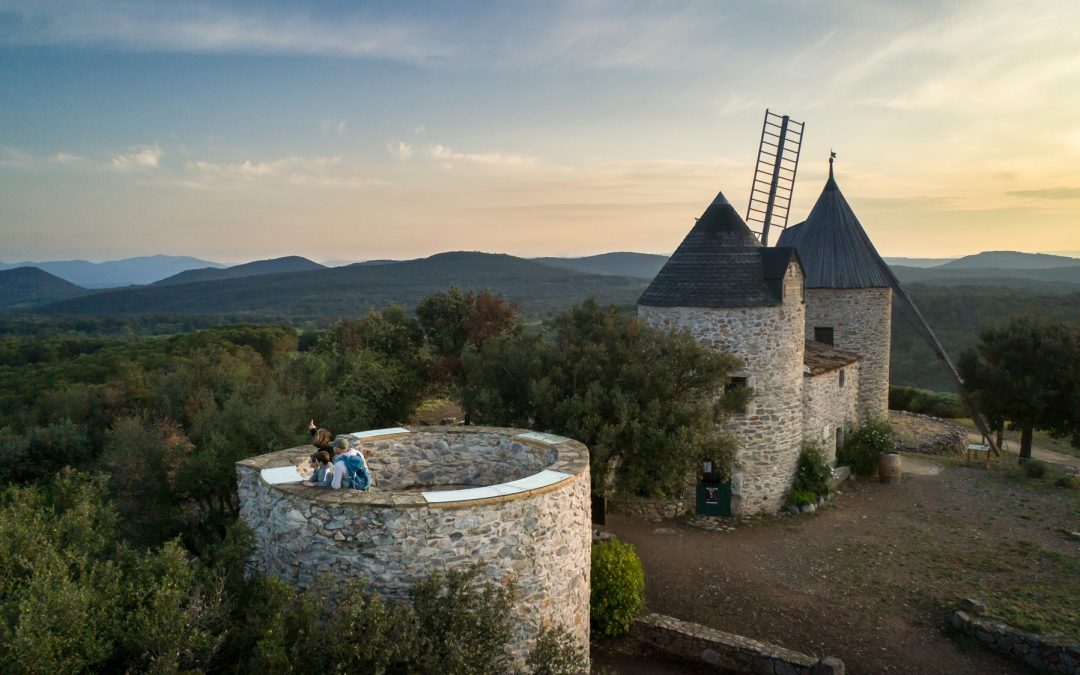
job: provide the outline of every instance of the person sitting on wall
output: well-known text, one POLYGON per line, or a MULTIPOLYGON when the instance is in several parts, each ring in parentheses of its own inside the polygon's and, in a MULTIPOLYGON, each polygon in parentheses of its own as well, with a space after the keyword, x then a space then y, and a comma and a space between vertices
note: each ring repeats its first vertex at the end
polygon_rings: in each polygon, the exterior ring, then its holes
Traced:
POLYGON ((332 455, 332 442, 333 436, 329 430, 321 427, 317 428, 313 419, 309 423, 308 431, 312 438, 312 444, 316 447, 317 451, 326 451, 328 455, 332 455))
POLYGON ((316 467, 311 479, 302 483, 306 486, 329 487, 331 484, 335 473, 333 464, 331 462, 330 454, 325 450, 321 450, 311 455, 312 462, 316 467))
POLYGON ((338 437, 334 443, 334 454, 333 476, 330 487, 334 489, 339 489, 343 487, 366 491, 371 483, 371 477, 363 454, 357 449, 350 447, 348 440, 344 437, 338 437))

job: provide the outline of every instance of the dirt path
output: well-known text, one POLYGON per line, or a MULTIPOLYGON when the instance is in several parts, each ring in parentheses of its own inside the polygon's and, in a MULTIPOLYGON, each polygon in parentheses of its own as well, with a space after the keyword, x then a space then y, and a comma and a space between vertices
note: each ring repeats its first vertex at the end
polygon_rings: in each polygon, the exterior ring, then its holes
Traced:
POLYGON ((730 532, 705 531, 680 523, 655 524, 612 515, 608 528, 637 547, 646 569, 648 609, 817 655, 842 657, 851 673, 1012 673, 1026 670, 972 644, 949 637, 941 630, 950 605, 960 597, 973 596, 987 600, 992 611, 1005 607, 1022 614, 1026 606, 1010 606, 1011 589, 1022 589, 1024 597, 1040 607, 1054 605, 1058 622, 1080 592, 1080 580, 1074 579, 1080 548, 1060 532, 1080 522, 1080 500, 1060 489, 1025 489, 1008 476, 949 465, 938 474, 906 475, 902 485, 885 485, 863 480, 845 486, 843 494, 815 515, 748 521, 730 532))
MULTIPOLYGON (((1036 442, 1032 442, 1032 458, 1038 460, 1058 464, 1065 466, 1080 467, 1080 457, 1076 457, 1059 452, 1041 446, 1036 442)), ((980 443, 982 438, 979 434, 968 432, 968 441, 971 443, 980 443)), ((1010 444, 1014 452, 1019 452, 1019 442, 1010 444)))

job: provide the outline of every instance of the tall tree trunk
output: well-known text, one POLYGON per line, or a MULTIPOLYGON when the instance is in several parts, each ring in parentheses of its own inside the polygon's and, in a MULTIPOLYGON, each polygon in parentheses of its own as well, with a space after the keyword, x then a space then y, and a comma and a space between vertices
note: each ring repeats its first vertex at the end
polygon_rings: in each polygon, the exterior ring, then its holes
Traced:
POLYGON ((1020 453, 1019 457, 1021 461, 1031 459, 1033 432, 1033 425, 1024 425, 1022 428, 1020 453))

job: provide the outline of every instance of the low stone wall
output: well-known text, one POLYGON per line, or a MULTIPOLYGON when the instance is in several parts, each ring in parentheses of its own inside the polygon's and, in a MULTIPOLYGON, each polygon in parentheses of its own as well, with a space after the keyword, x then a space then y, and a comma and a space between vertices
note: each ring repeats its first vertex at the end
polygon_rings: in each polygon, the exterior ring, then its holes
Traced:
POLYGON ((654 522, 675 518, 681 515, 693 512, 696 506, 694 497, 681 497, 661 500, 614 498, 608 500, 608 511, 611 513, 631 516, 654 522))
POLYGON ((951 617, 950 622, 953 628, 980 641, 996 650, 1025 663, 1040 672, 1068 675, 1080 675, 1080 644, 1067 642, 1053 637, 1030 634, 988 617, 980 617, 973 611, 957 610, 951 617))
POLYGON ((898 451, 943 456, 958 456, 964 454, 967 443, 967 431, 949 421, 926 415, 906 411, 890 410, 889 412, 898 451))
POLYGON ((304 588, 322 574, 338 578, 365 578, 372 589, 393 600, 408 600, 409 587, 437 570, 466 569, 481 562, 485 580, 497 584, 513 583, 517 592, 513 603, 514 635, 509 651, 520 667, 542 629, 563 626, 587 652, 589 644, 591 518, 588 449, 576 441, 554 437, 548 442, 522 442, 522 430, 479 427, 451 427, 408 431, 396 438, 368 438, 355 441, 369 457, 376 484, 367 492, 306 487, 299 483, 269 483, 261 471, 293 466, 313 450, 309 445, 242 460, 236 466, 241 520, 254 530, 256 548, 250 563, 254 569, 304 588), (539 468, 562 477, 511 493, 508 485, 449 492, 421 492, 415 484, 430 485, 441 478, 459 486, 467 476, 511 476, 533 472, 538 458, 550 462, 539 468), (440 494, 463 496, 451 501, 429 501, 440 494), (480 490, 491 496, 468 499, 466 493, 480 490), (472 460, 463 456, 474 446, 477 450, 472 460), (485 455, 494 466, 479 467, 485 455), (439 457, 447 458, 448 467, 438 466, 439 457), (398 470, 396 479, 386 474, 398 470))
POLYGON ((835 657, 817 658, 780 647, 659 614, 649 614, 635 619, 631 632, 633 637, 649 645, 688 660, 705 663, 721 669, 760 675, 843 675, 844 663, 835 657))

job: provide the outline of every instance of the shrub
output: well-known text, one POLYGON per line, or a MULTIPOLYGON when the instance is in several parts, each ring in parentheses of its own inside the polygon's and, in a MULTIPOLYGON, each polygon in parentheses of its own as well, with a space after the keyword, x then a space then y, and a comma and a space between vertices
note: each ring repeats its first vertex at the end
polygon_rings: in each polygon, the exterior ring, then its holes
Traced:
POLYGON ((875 472, 877 467, 878 455, 885 452, 893 452, 895 447, 893 432, 888 421, 879 419, 868 419, 863 425, 847 436, 847 439, 838 453, 838 463, 849 466, 854 473, 865 476, 871 475, 875 472))
POLYGON ((1080 489, 1080 476, 1074 475, 1065 475, 1058 478, 1055 482, 1055 486, 1073 489, 1080 489))
POLYGON ((815 504, 817 500, 817 494, 811 490, 797 490, 793 489, 788 496, 789 503, 795 506, 799 506, 815 504))
POLYGON ((588 673, 588 660, 584 649, 576 643, 568 631, 560 626, 553 630, 545 629, 540 635, 536 644, 528 656, 526 664, 531 670, 532 675, 583 675, 588 673))
POLYGON ((591 565, 591 619, 595 634, 606 637, 618 636, 628 632, 634 617, 644 605, 644 573, 640 559, 633 545, 612 539, 594 544, 592 548, 591 565))
POLYGON ((804 443, 800 454, 798 466, 792 488, 792 492, 809 492, 815 495, 823 495, 829 492, 829 482, 832 476, 832 468, 819 443, 804 443))
POLYGON ((1046 473, 1046 467, 1042 464, 1038 462, 1029 460, 1021 462, 1021 468, 1025 476, 1029 478, 1035 479, 1044 477, 1046 473))
POLYGON ((958 393, 941 392, 912 387, 892 385, 889 389, 889 409, 900 410, 942 418, 959 418, 967 416, 958 393))

